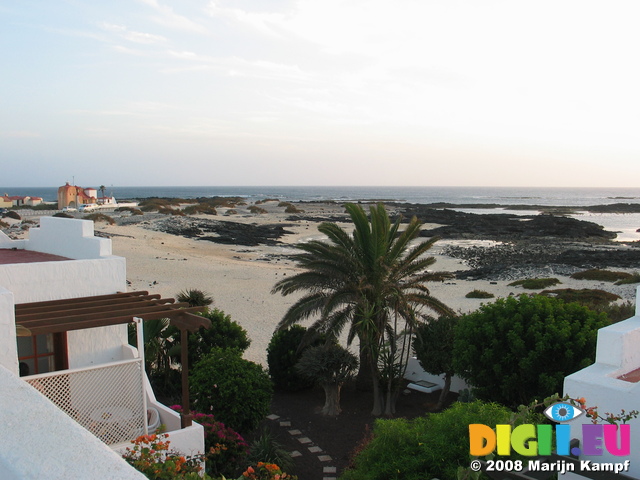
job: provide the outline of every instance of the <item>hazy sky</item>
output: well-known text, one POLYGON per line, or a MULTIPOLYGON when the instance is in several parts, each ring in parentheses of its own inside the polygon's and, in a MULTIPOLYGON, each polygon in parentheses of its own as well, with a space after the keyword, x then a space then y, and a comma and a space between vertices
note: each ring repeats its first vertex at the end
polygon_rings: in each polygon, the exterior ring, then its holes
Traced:
POLYGON ((640 175, 640 1, 331 0, 19 0, 0 0, 0 186, 57 186, 73 177, 79 185, 416 185, 639 186, 640 175))

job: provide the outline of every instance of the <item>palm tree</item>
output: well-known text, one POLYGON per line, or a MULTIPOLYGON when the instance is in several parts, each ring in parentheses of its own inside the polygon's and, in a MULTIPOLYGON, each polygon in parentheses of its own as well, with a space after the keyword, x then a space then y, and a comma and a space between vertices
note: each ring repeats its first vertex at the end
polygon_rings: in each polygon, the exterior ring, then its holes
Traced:
MULTIPOLYGON (((99 188, 99 189, 101 192, 102 204, 106 203, 105 200, 105 191, 106 187, 103 185, 102 184, 99 188)), ((98 203, 100 203, 99 201, 98 203)))
POLYGON ((436 259, 424 256, 437 239, 429 239, 410 248, 410 242, 419 236, 421 225, 415 216, 403 231, 399 231, 401 217, 392 224, 383 205, 371 206, 369 218, 361 206, 347 203, 346 208, 355 226, 352 236, 335 223, 322 223, 318 230, 328 237, 328 241, 315 240, 297 246, 304 252, 295 257, 303 271, 279 281, 271 292, 285 295, 300 292, 306 293, 288 309, 278 326, 281 330, 301 321, 318 316, 309 330, 336 337, 349 325, 348 344, 358 337, 360 345, 361 373, 369 369, 374 395, 373 415, 394 414, 396 393, 410 349, 411 336, 420 318, 419 312, 424 306, 440 314, 452 314, 451 309, 430 295, 425 282, 447 278, 448 274, 427 271, 436 259), (381 393, 386 386, 386 399, 381 393))

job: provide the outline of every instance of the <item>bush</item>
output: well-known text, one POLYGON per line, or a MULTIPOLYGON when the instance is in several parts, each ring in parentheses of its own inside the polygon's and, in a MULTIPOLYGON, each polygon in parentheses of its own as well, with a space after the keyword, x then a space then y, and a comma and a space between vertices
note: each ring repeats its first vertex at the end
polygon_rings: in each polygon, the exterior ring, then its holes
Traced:
POLYGON ((5 217, 11 218, 16 220, 20 220, 22 219, 20 215, 16 212, 12 210, 11 210, 4 214, 4 218, 5 217))
POLYGON ((598 289, 556 289, 554 290, 545 290, 540 293, 542 295, 552 296, 568 303, 575 302, 585 306, 590 307, 601 305, 606 305, 621 298, 621 297, 615 294, 598 289))
POLYGON ((167 206, 168 207, 162 207, 162 206, 158 208, 158 213, 166 215, 181 216, 185 216, 185 214, 183 210, 179 209, 175 209, 171 207, 167 206))
POLYGON ((185 479, 194 480, 199 478, 201 456, 186 457, 169 449, 171 442, 167 440, 168 434, 151 434, 140 436, 131 442, 134 447, 127 447, 123 457, 126 462, 152 480, 170 480, 185 479))
POLYGON ((252 205, 248 207, 249 212, 255 214, 266 214, 267 212, 268 211, 264 209, 255 205, 252 205))
POLYGON ((614 285, 632 284, 636 283, 640 283, 640 273, 636 272, 632 274, 627 278, 619 280, 614 285))
POLYGON ((597 305, 591 308, 595 311, 605 313, 610 323, 616 323, 625 320, 634 316, 636 308, 635 304, 629 301, 618 304, 614 303, 603 305, 597 305))
POLYGON ((336 416, 341 412, 340 401, 340 393, 342 385, 351 378, 358 365, 358 358, 345 348, 336 343, 328 343, 309 348, 304 352, 295 368, 302 375, 307 377, 322 386, 325 392, 325 403, 321 412, 324 415, 336 416))
MULTIPOLYGON (((275 331, 271 339, 267 348, 267 359, 269 374, 273 382, 276 389, 293 392, 309 388, 313 386, 313 382, 299 374, 294 367, 298 362, 305 348, 300 348, 307 330, 306 328, 298 325, 294 325, 286 330, 279 330, 275 331)), ((313 345, 318 344, 320 341, 314 341, 313 345)))
POLYGON ((444 412, 416 418, 412 420, 400 419, 375 421, 372 439, 353 460, 352 467, 341 475, 340 480, 386 480, 390 479, 421 480, 437 477, 443 480, 456 479, 458 466, 469 467, 469 425, 476 423, 492 426, 508 423, 511 413, 507 408, 496 404, 476 401, 472 403, 456 403, 444 412))
POLYGON ((127 206, 123 207, 119 207, 114 210, 116 212, 129 212, 133 215, 144 215, 144 213, 139 209, 131 207, 125 207, 127 206))
POLYGON ((111 225, 115 225, 115 220, 111 217, 107 215, 100 213, 93 213, 91 214, 85 215, 83 218, 86 220, 91 220, 95 222, 93 223, 102 222, 100 221, 105 222, 111 225))
POLYGON ((190 205, 184 208, 184 213, 188 215, 202 214, 213 215, 217 215, 217 210, 213 206, 206 204, 200 204, 202 203, 194 205, 190 205))
POLYGON ((260 365, 241 358, 241 351, 234 349, 214 348, 193 366, 190 377, 191 396, 195 409, 203 413, 211 414, 231 428, 242 434, 252 432, 269 412, 272 395, 272 385, 268 375, 260 365))
POLYGON ((450 390, 451 380, 454 373, 453 364, 453 349, 455 332, 455 328, 457 321, 457 317, 449 316, 444 316, 436 320, 431 318, 429 322, 420 324, 416 329, 415 340, 413 344, 413 348, 417 359, 421 367, 427 372, 436 375, 445 375, 445 383, 439 397, 436 409, 441 409, 450 390))
POLYGON ((510 286, 521 286, 526 289, 541 289, 556 285, 561 283, 559 279, 555 278, 536 278, 532 279, 528 279, 520 280, 507 284, 510 286))
POLYGON ((530 404, 535 398, 543 398, 562 390, 564 377, 591 364, 595 356, 597 330, 609 324, 606 317, 575 303, 567 304, 560 300, 537 295, 533 296, 522 295, 498 300, 494 303, 482 305, 478 311, 461 317, 455 330, 454 353, 454 370, 475 387, 474 393, 480 399, 498 402, 514 408, 521 404, 530 404))
POLYGON ((571 278, 582 280, 590 280, 611 282, 615 282, 621 280, 629 279, 631 276, 631 274, 625 272, 605 270, 599 269, 591 269, 584 271, 575 273, 571 275, 571 278))
POLYGON ((252 442, 248 459, 250 464, 256 464, 260 462, 265 462, 279 465, 285 471, 291 471, 295 467, 293 459, 287 451, 276 439, 272 433, 265 429, 260 436, 252 442))
POLYGON ((474 290, 466 294, 465 297, 468 298, 482 299, 495 298, 494 294, 481 290, 474 289, 474 290))
POLYGON ((231 319, 231 317, 218 309, 214 309, 202 314, 211 321, 211 327, 207 329, 201 327, 195 332, 189 334, 188 341, 188 351, 189 365, 193 365, 200 359, 210 352, 213 348, 229 348, 244 352, 251 344, 247 331, 239 324, 231 319))
MULTIPOLYGON (((214 415, 192 412, 194 421, 202 425, 204 429, 205 445, 206 470, 208 474, 216 476, 223 475, 229 477, 237 475, 249 453, 249 446, 242 436, 221 422, 216 421, 214 415)), ((174 405, 170 407, 178 412, 182 413, 182 407, 179 405, 174 405)))

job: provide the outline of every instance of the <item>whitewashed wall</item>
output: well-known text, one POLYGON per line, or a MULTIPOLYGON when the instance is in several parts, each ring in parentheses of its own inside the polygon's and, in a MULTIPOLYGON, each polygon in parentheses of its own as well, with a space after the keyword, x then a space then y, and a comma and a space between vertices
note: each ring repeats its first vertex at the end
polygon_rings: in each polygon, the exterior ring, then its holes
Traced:
MULTIPOLYGON (((0 286, 12 293, 16 304, 126 292, 126 259, 111 255, 111 240, 93 237, 93 222, 89 221, 49 217, 41 217, 41 228, 31 228, 28 240, 23 242, 1 239, 3 248, 19 248, 81 259, 77 260, 0 265, 0 286)), ((69 368, 78 368, 122 359, 122 345, 127 343, 127 325, 116 326, 68 332, 69 368)), ((6 349, 11 342, 7 336, 1 336, 0 341, 0 352, 6 349)), ((0 325, 7 324, 11 320, 0 317, 0 325)), ((15 366, 1 363, 13 371, 15 366)))
POLYGON ((2 394, 0 413, 0 423, 2 430, 0 437, 0 478, 5 480, 44 479, 53 480, 91 480, 105 478, 112 480, 145 480, 145 476, 131 467, 116 453, 78 424, 32 387, 0 365, 0 390, 2 394))
MULTIPOLYGON (((576 398, 584 397, 588 407, 597 407, 598 413, 604 417, 607 412, 616 415, 623 411, 640 410, 640 384, 619 380, 617 377, 640 368, 640 306, 636 302, 636 315, 624 321, 600 329, 598 333, 596 359, 594 364, 565 378, 564 385, 564 394, 576 398)), ((631 457, 619 457, 610 455, 606 452, 603 456, 594 457, 580 456, 581 460, 591 460, 595 462, 623 462, 630 459, 630 470, 622 473, 640 479, 640 418, 629 421, 631 428, 631 457)), ((572 438, 582 439, 581 429, 583 424, 591 423, 590 419, 583 415, 570 423, 572 438)), ((584 478, 567 474, 567 478, 584 478)))
POLYGON ((0 365, 2 365, 14 374, 18 376, 18 368, 15 319, 15 313, 13 295, 10 291, 0 287, 0 365))
POLYGON ((30 228, 29 233, 29 238, 26 244, 25 249, 63 256, 74 259, 93 259, 111 255, 111 240, 102 238, 94 237, 94 222, 85 220, 60 218, 56 217, 40 217, 40 228, 30 228))

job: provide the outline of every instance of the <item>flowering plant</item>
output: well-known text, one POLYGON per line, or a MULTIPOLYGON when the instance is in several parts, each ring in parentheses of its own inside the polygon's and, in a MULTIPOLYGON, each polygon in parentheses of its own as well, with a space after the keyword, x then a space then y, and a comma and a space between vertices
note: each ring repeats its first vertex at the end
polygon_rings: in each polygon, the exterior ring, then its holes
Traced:
POLYGON ((283 472, 278 465, 270 463, 258 462, 255 468, 251 466, 247 468, 247 469, 238 480, 250 479, 251 480, 297 480, 297 476, 293 476, 283 472))
MULTIPOLYGON (((249 446, 242 436, 223 423, 216 421, 213 415, 193 412, 193 420, 200 424, 204 427, 205 435, 205 455, 207 472, 213 475, 232 475, 238 472, 240 464, 248 454, 249 450, 249 446)), ((183 408, 179 405, 174 405, 170 408, 181 413, 183 408)))
POLYGON ((585 397, 576 399, 568 398, 572 403, 577 404, 584 410, 587 417, 591 418, 592 423, 596 424, 600 421, 604 421, 608 423, 617 425, 621 421, 624 425, 630 420, 636 418, 640 415, 640 412, 636 410, 632 410, 627 413, 623 408, 620 413, 616 415, 608 412, 606 412, 604 417, 598 414, 597 407, 587 407, 585 397))
POLYGON ((196 478, 201 468, 202 456, 186 457, 175 452, 169 450, 168 434, 158 434, 142 435, 131 441, 133 448, 127 447, 123 458, 132 466, 152 480, 167 480, 196 478))

